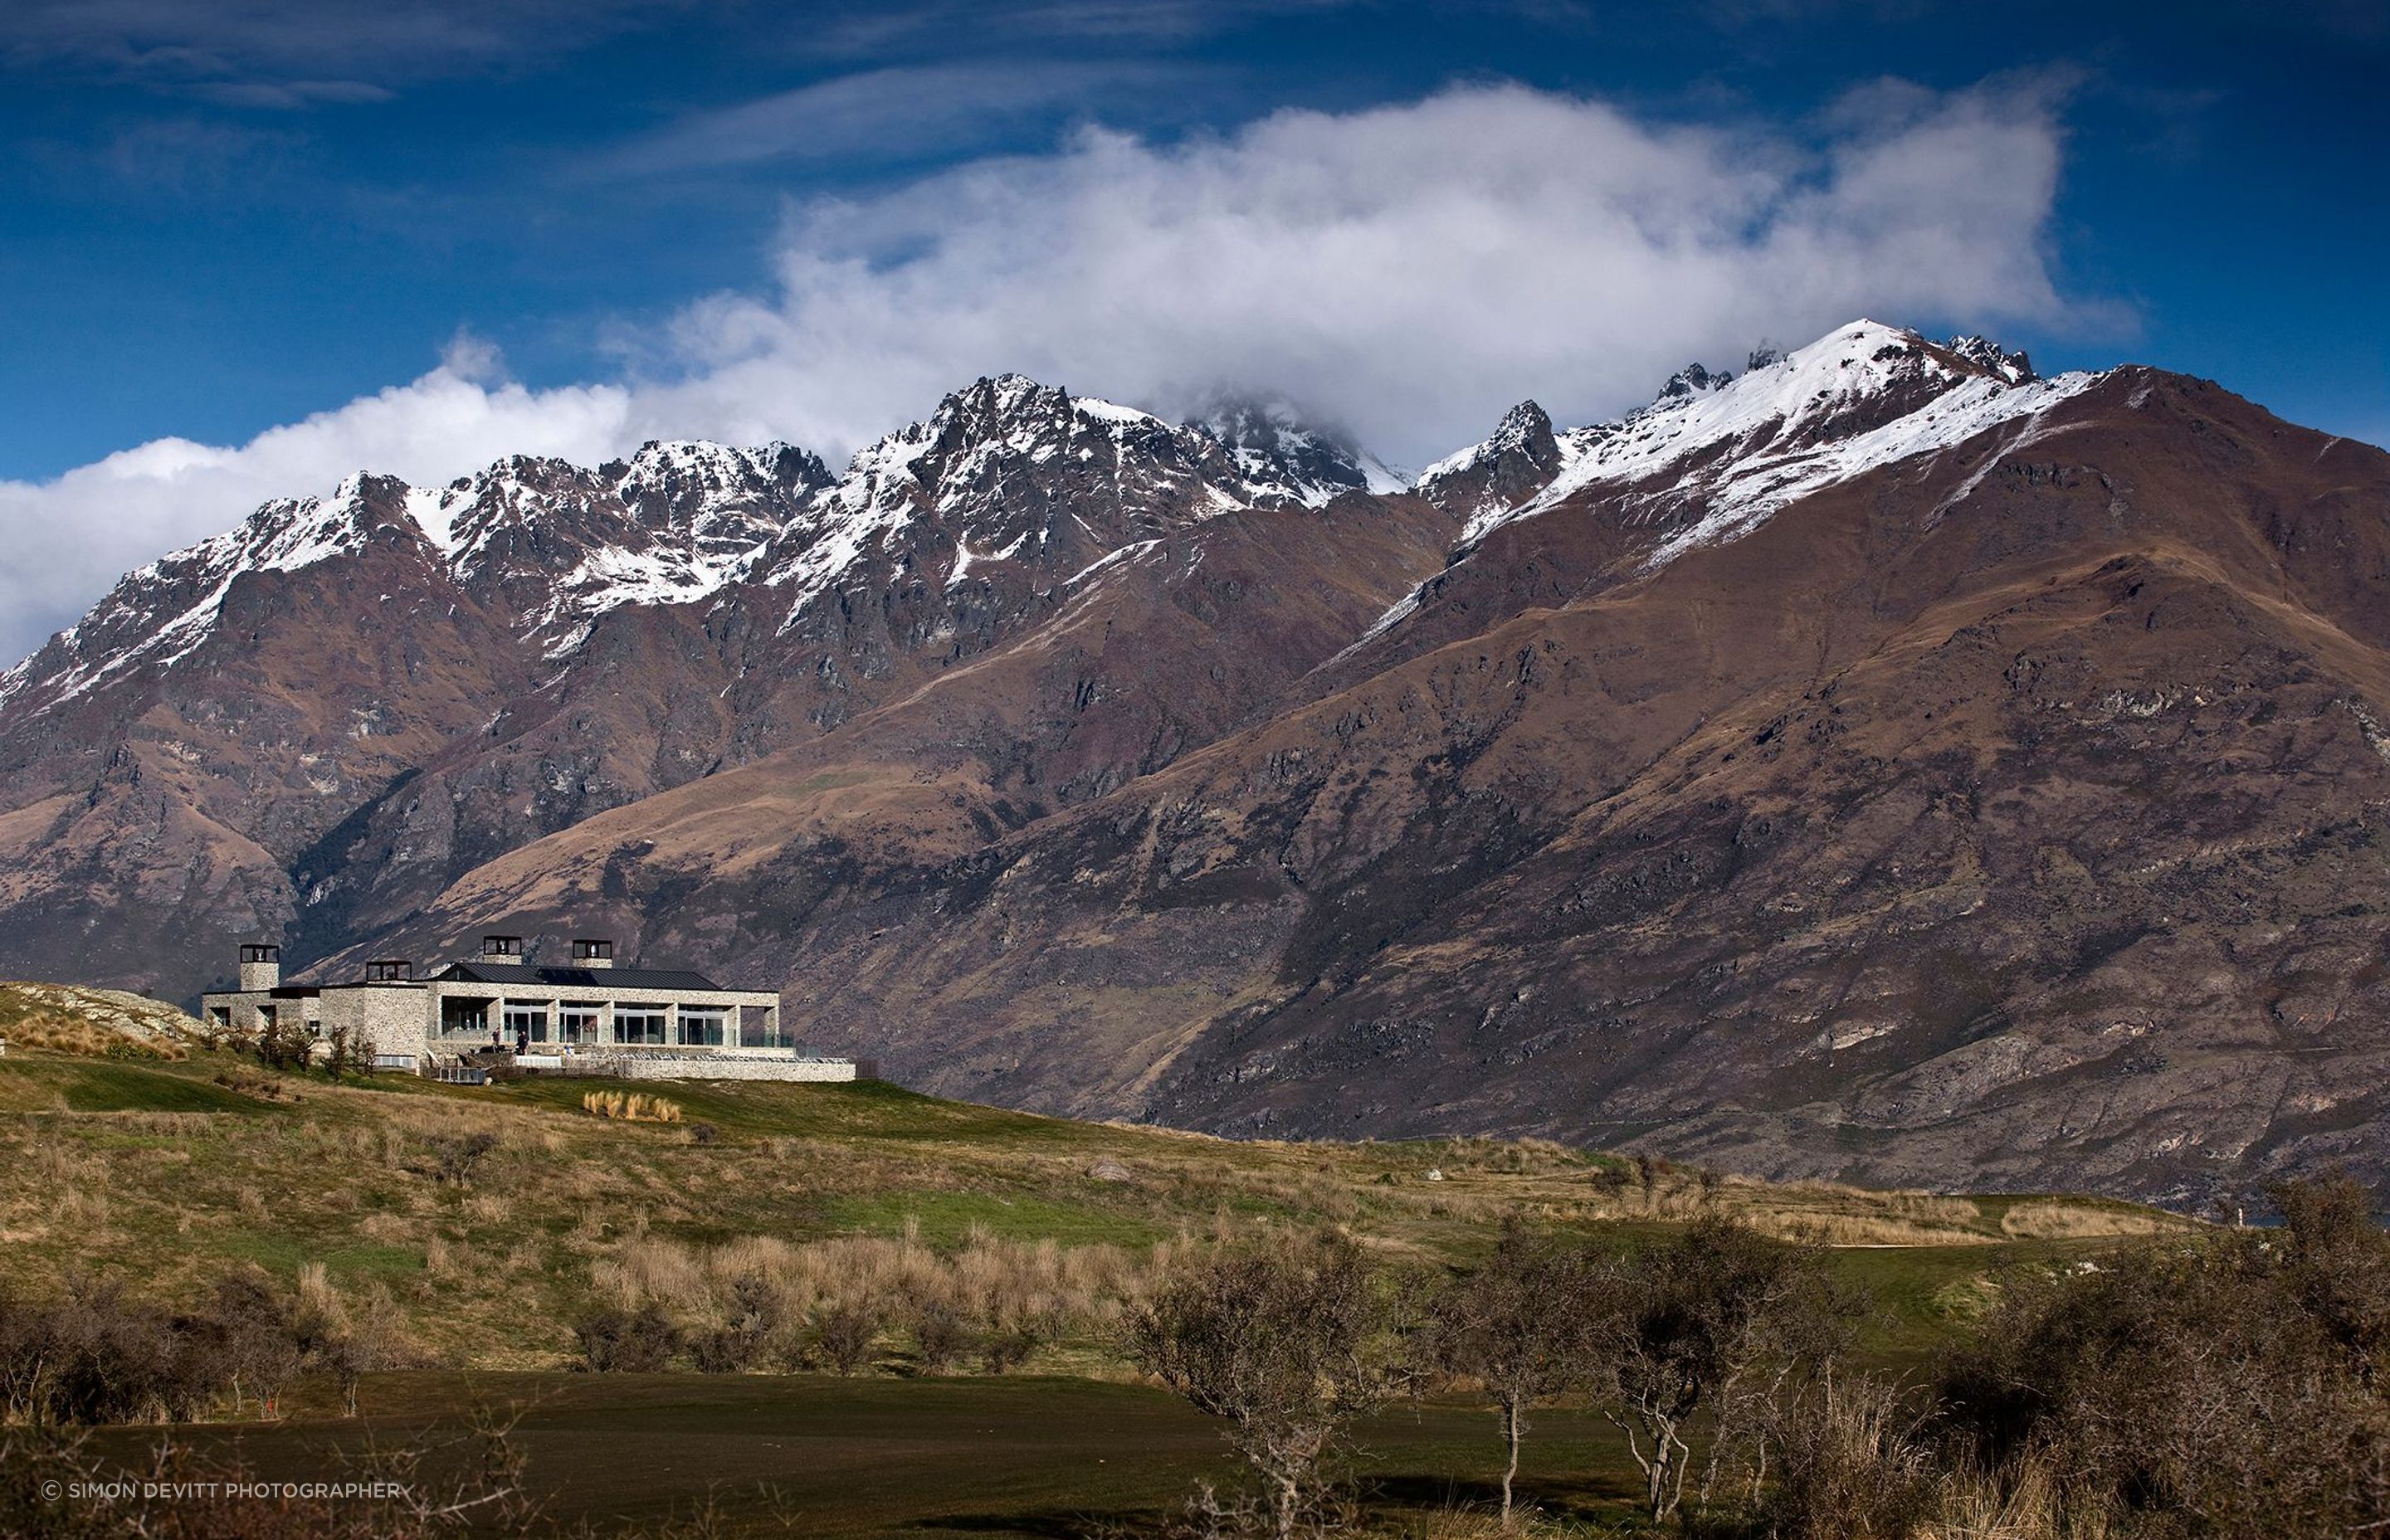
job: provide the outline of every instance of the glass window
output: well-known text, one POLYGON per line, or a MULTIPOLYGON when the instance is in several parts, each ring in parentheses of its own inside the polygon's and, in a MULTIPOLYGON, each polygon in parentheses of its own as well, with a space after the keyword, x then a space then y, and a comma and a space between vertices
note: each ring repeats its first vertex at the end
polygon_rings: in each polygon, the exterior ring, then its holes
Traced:
POLYGON ((716 1006, 697 1006, 683 1004, 678 1008, 679 1032, 677 1042, 683 1046, 722 1046, 725 1043, 725 1033, 727 1013, 726 1007, 716 1006))
POLYGON ((231 1011, 229 1007, 210 1007, 210 1016, 213 1024, 222 1027, 228 1027, 231 1022, 231 1011))
POLYGON ((601 1007, 598 1003, 566 1001, 559 1006, 558 1019, 559 1042, 575 1044, 595 1043, 600 1040, 599 1025, 601 1007))
POLYGON ((271 1004, 260 1004, 257 1008, 260 1024, 263 1028, 274 1028, 277 1023, 277 1007, 271 1004))
POLYGON ((617 1006, 614 1010, 615 1042, 625 1044, 664 1045, 666 1039, 667 1013, 661 1006, 617 1006))
POLYGON ((441 1029, 443 1035, 486 1036, 490 1029, 490 1008, 492 1002, 485 998, 456 997, 443 997, 441 1005, 441 1029))
POLYGON ((548 1037, 549 1002, 508 1000, 504 1005, 502 1024, 505 1035, 510 1040, 546 1043, 548 1037))

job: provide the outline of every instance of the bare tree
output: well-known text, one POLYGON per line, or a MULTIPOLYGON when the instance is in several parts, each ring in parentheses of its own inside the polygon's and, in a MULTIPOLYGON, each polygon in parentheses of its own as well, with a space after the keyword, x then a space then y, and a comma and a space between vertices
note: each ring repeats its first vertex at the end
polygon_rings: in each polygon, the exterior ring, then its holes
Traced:
POLYGON ((1507 1457, 1501 1482, 1500 1523, 1511 1527, 1514 1486, 1529 1409, 1566 1389, 1577 1368, 1585 1321, 1576 1302, 1588 1274, 1586 1261, 1512 1220, 1505 1225, 1493 1253, 1479 1269, 1455 1281, 1436 1303, 1429 1337, 1432 1355, 1439 1370, 1480 1384, 1498 1416, 1507 1457))
POLYGON ((1603 1415, 1625 1435, 1630 1455, 1646 1478, 1646 1505, 1653 1520, 1665 1519, 1681 1506, 1691 1462, 1690 1424, 1705 1409, 1733 1418, 1750 1408, 1754 1385, 1780 1386, 1791 1368, 1830 1353, 1836 1339, 1830 1323, 1838 1307, 1814 1251, 1767 1238, 1719 1215, 1704 1214, 1675 1238, 1608 1265, 1586 1291, 1588 1366, 1603 1415))
POLYGON ((1220 1252, 1166 1283, 1128 1322, 1128 1347, 1134 1360, 1202 1411, 1228 1421, 1230 1440, 1265 1487, 1271 1533, 1288 1540, 1322 1494, 1321 1469, 1352 1419, 1381 1403, 1401 1378, 1391 1297, 1379 1274, 1349 1238, 1325 1236, 1220 1252))
POLYGON ((869 1365, 881 1324, 878 1310, 861 1301, 840 1302, 816 1310, 811 1323, 811 1333, 821 1358, 842 1376, 849 1376, 869 1365))
POLYGON ((2283 1228, 2165 1237, 2103 1252, 2090 1267, 2014 1269, 1977 1339, 1946 1363, 1937 1385, 1942 1425, 1983 1470, 2009 1476, 2044 1463, 2063 1470, 2070 1510, 2133 1534, 2194 1534, 2226 1540, 2390 1534, 2390 1406, 2375 1380, 2376 1302, 2390 1298, 2390 1247, 2366 1218, 2366 1196, 2335 1181, 2280 1189, 2283 1228))

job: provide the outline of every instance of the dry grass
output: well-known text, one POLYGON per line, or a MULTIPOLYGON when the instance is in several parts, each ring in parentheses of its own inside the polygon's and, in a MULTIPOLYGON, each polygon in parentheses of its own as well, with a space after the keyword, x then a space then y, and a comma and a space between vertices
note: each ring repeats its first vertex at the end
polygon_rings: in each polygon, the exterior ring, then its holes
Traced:
MULTIPOLYGON (((1108 1375, 1107 1324, 1182 1255, 1267 1227, 1336 1226, 1387 1258, 1434 1268, 1476 1254, 1494 1226, 1513 1214, 1580 1233, 1723 1211, 1768 1232, 1857 1247, 1982 1245, 1987 1254, 2021 1242, 1970 1200, 1811 1184, 1779 1186, 1659 1162, 1623 1161, 1542 1143, 1472 1139, 1398 1144, 1227 1141, 1163 1130, 1054 1123, 860 1088, 689 1086, 672 1105, 720 1131, 711 1143, 656 1137, 656 1124, 585 1110, 579 1085, 456 1091, 390 1079, 364 1090, 204 1053, 191 1066, 109 1067, 110 1077, 201 1088, 230 1069, 262 1081, 237 1107, 216 1111, 68 1112, 32 1059, 1 1066, 0 1127, 0 1287, 51 1289, 73 1268, 110 1274, 159 1300, 196 1297, 233 1264, 254 1260, 287 1280, 318 1259, 335 1290, 386 1290, 425 1354, 487 1369, 554 1367, 572 1354, 572 1325, 598 1299, 662 1301, 693 1331, 727 1323, 740 1280, 761 1279, 788 1319, 847 1301, 880 1300, 901 1348, 905 1312, 944 1307, 983 1323, 1037 1323, 1050 1366, 1108 1375), (495 1142, 464 1183, 442 1180, 430 1151, 480 1135, 495 1142)), ((2019 1202, 2026 1227, 2067 1213, 2068 1235, 2154 1226, 2128 1206, 2019 1202)))
POLYGON ((664 1306, 685 1324, 700 1328, 730 1324, 759 1290, 768 1296, 783 1329, 775 1349, 784 1358, 797 1350, 790 1335, 807 1319, 834 1309, 861 1309, 891 1328, 929 1310, 942 1310, 988 1331, 1027 1331, 1036 1340, 1063 1349, 1106 1342, 1122 1313, 1142 1298, 1184 1248, 1181 1243, 1163 1243, 1137 1253, 1110 1245, 1061 1246, 1049 1239, 1022 1243, 974 1233, 960 1248, 940 1251, 915 1237, 851 1236, 796 1242, 755 1235, 703 1249, 645 1234, 632 1238, 592 1264, 592 1282, 600 1300, 632 1309, 650 1301, 664 1306))
POLYGON ((42 1051, 85 1058, 128 1057, 181 1059, 189 1057, 187 1048, 171 1042, 151 1043, 131 1038, 74 1018, 43 1015, 23 1018, 10 1023, 0 1036, 6 1041, 9 1052, 42 1051))
POLYGON ((1978 1229, 1961 1229, 1885 1215, 1825 1213, 1813 1215, 1763 1211, 1752 1215, 1753 1227, 1785 1239, 1839 1247, 1899 1247, 1996 1244, 1998 1238, 1978 1229))
POLYGON ((682 1122, 682 1107, 667 1099, 640 1093, 593 1091, 584 1097, 582 1103, 584 1110, 600 1117, 617 1121, 676 1123, 682 1122))
POLYGON ((2154 1211, 2122 1205, 2055 1199, 2018 1202, 2003 1215, 2000 1227, 2005 1236, 2022 1239, 2101 1238, 2154 1235, 2187 1227, 2190 1223, 2154 1211))
POLYGON ((1934 1515, 1921 1528, 1917 1540, 2106 1540, 2112 1528, 2104 1513, 2064 1501, 2061 1484, 2045 1461, 2028 1461, 2002 1481, 1973 1473, 1954 1476, 1945 1482, 1934 1515))
POLYGON ((1651 1533, 1641 1525, 1627 1521, 1613 1525, 1574 1516, 1563 1519, 1523 1508, 1514 1511, 1511 1526, 1504 1527, 1497 1509, 1486 1505, 1451 1504, 1441 1508, 1382 1518, 1356 1533, 1368 1536, 1386 1536, 1388 1540, 1627 1540, 1628 1536, 1651 1533))
POLYGON ((0 1037, 12 1052, 40 1051, 83 1058, 180 1061, 210 1040, 210 1028, 172 1006, 125 992, 33 982, 0 982, 0 1037))

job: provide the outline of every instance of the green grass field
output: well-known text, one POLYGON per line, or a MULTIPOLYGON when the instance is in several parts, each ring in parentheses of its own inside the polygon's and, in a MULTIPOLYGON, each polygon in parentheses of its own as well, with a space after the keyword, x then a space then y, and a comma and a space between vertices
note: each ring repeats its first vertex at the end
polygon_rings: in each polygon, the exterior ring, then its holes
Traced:
MULTIPOLYGON (((170 1303, 201 1298, 229 1270, 254 1264, 292 1289, 307 1277, 353 1318, 385 1327, 400 1368, 367 1376, 361 1420, 342 1419, 328 1386, 301 1386, 284 1420, 186 1430, 202 1453, 238 1454, 263 1473, 323 1476, 366 1442, 443 1436, 474 1402, 516 1409, 533 1479, 566 1522, 714 1512, 720 1534, 1067 1535, 1177 1504, 1196 1478, 1229 1472, 1216 1429, 1131 1375, 1113 1346, 1111 1319, 1171 1250, 1269 1226, 1341 1226, 1398 1267, 1467 1265, 1510 1214, 1609 1244, 1633 1244, 1713 1205, 1769 1231, 1833 1244, 1833 1265, 1877 1300, 1864 1351, 1876 1365, 1912 1368, 1966 1326, 2001 1266, 2073 1257, 2179 1220, 2125 1204, 2013 1195, 1989 1200, 1636 1174, 1631 1163, 1546 1144, 1470 1139, 1394 1144, 1240 1143, 1135 1126, 1088 1124, 941 1101, 881 1084, 663 1086, 681 1121, 626 1123, 583 1110, 586 1081, 450 1088, 392 1076, 336 1085, 202 1050, 183 1062, 10 1055, 0 1069, 0 1282, 21 1293, 53 1293, 72 1278, 115 1278, 135 1295, 170 1303), (893 1315, 868 1373, 573 1374, 572 1323, 598 1301, 660 1300, 693 1329, 717 1319, 739 1277, 769 1277, 795 1313, 852 1290, 946 1294, 977 1309, 1048 1311, 1044 1343, 1020 1374, 922 1373, 893 1315), (474 1132, 495 1141, 464 1183, 441 1179, 439 1149, 474 1132)), ((1489 1415, 1443 1401, 1403 1407, 1362 1430, 1364 1487, 1385 1513, 1432 1513, 1480 1499, 1496 1457, 1489 1415)), ((1548 1512, 1619 1519, 1634 1482, 1613 1436, 1583 1410, 1539 1418, 1525 1484, 1548 1512)), ((157 1430, 116 1430, 106 1445, 132 1456, 157 1430)))

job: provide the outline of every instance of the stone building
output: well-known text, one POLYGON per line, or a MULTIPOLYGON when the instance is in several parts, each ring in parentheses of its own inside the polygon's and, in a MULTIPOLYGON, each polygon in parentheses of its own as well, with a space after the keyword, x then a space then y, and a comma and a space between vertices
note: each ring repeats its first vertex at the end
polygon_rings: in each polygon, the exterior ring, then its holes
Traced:
POLYGON ((239 950, 238 990, 203 995, 202 1010, 210 1021, 251 1036, 270 1026, 299 1027, 319 1040, 345 1029, 352 1043, 371 1043, 379 1068, 425 1071, 470 1054, 510 1053, 522 1067, 604 1070, 636 1078, 854 1080, 854 1063, 804 1055, 782 1033, 777 993, 724 989, 695 970, 615 968, 610 940, 573 939, 569 967, 528 963, 520 936, 484 935, 479 956, 418 978, 411 959, 367 962, 361 980, 316 984, 284 984, 277 945, 245 943, 239 950))

